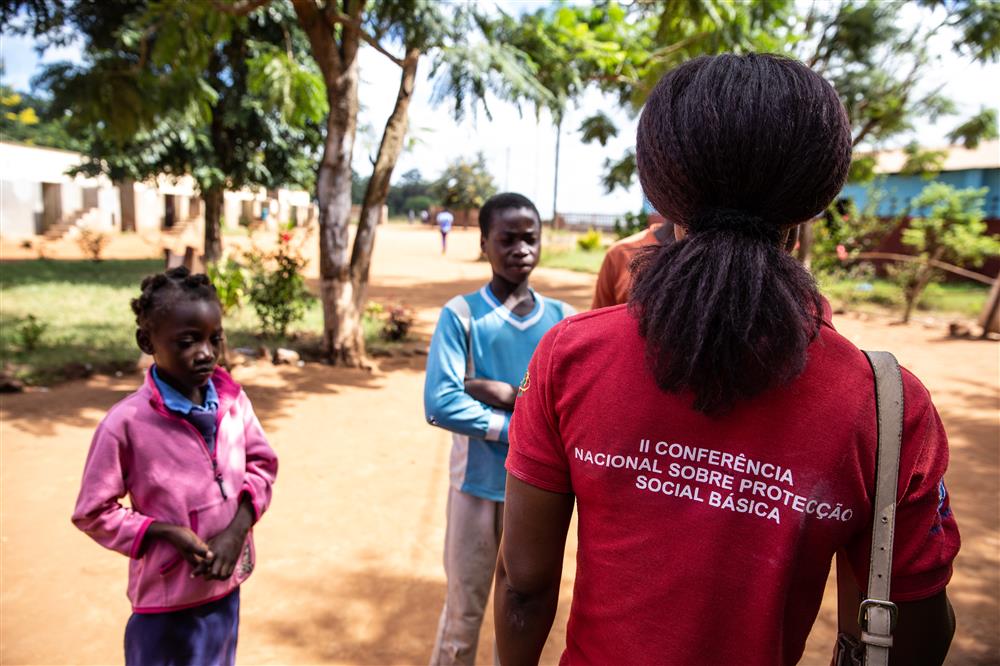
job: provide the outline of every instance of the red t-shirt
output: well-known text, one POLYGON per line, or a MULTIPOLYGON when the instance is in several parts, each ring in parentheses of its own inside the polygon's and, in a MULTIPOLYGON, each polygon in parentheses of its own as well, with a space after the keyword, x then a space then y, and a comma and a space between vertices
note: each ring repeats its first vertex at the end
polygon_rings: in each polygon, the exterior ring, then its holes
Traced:
MULTIPOLYGON (((660 392, 646 366, 644 342, 624 305, 575 316, 552 328, 537 347, 513 415, 507 469, 518 479, 548 491, 575 494, 579 518, 577 572, 562 664, 796 664, 818 611, 834 552, 844 547, 859 578, 866 581, 869 555, 876 440, 874 377, 865 356, 826 322, 810 348, 808 366, 795 381, 742 403, 724 418, 713 420, 691 409, 692 396, 660 392)), ((911 374, 903 370, 905 410, 894 549, 892 599, 902 602, 934 596, 948 583, 960 539, 942 479, 949 459, 946 435, 926 388, 911 374)))

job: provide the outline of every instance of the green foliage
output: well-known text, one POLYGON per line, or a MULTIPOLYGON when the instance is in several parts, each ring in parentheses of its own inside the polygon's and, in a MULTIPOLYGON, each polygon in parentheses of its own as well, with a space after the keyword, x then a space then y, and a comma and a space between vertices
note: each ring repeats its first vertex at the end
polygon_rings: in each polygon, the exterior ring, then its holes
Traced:
POLYGON ((9 86, 0 83, 0 135, 6 141, 13 141, 33 145, 70 150, 79 150, 82 144, 66 130, 64 118, 50 118, 49 100, 26 93, 16 91, 9 86))
POLYGON ((940 173, 948 151, 938 150, 928 150, 921 147, 915 140, 904 147, 905 161, 899 172, 904 175, 918 175, 928 180, 933 178, 940 173))
POLYGON ((848 174, 847 181, 850 183, 870 183, 876 178, 875 169, 877 165, 877 160, 875 156, 870 154, 854 154, 848 174))
POLYGON ((981 141, 986 141, 998 138, 998 115, 996 109, 981 109, 979 113, 958 126, 947 136, 952 143, 959 143, 968 149, 975 149, 981 141))
POLYGON ((549 268, 557 268, 593 274, 597 274, 603 261, 605 254, 601 248, 591 251, 584 251, 574 244, 569 249, 547 246, 543 245, 540 265, 549 268))
POLYGON ((588 144, 597 141, 602 147, 606 145, 608 140, 617 136, 619 131, 614 123, 605 113, 599 111, 593 115, 583 120, 579 129, 582 142, 588 144))
POLYGON ((606 159, 604 165, 606 170, 605 174, 602 178, 602 183, 609 194, 619 187, 626 189, 631 186, 637 172, 637 166, 635 150, 629 148, 619 160, 606 159))
MULTIPOLYGON (((615 96, 620 104, 635 113, 640 109, 652 88, 666 70, 695 56, 728 51, 775 51, 781 44, 772 37, 776 27, 785 22, 792 3, 788 0, 766 0, 751 3, 726 0, 680 0, 672 3, 622 3, 610 1, 596 3, 592 6, 570 6, 559 4, 523 14, 517 19, 503 17, 494 38, 523 52, 533 66, 537 80, 550 93, 549 100, 538 105, 548 108, 558 124, 568 102, 578 99, 590 87, 615 96)), ((606 161, 605 187, 610 191, 619 186, 629 187, 634 177, 634 156, 631 152, 618 159, 606 161)), ((618 132, 606 114, 599 114, 586 119, 580 127, 585 142, 597 141, 603 145, 618 132)))
POLYGON ((835 275, 842 278, 857 266, 858 254, 875 250, 884 239, 901 223, 901 219, 880 217, 877 212, 886 195, 879 182, 875 182, 868 188, 865 208, 859 210, 853 201, 843 200, 833 202, 823 215, 812 223, 813 239, 811 268, 814 273, 835 275))
POLYGON ((367 336, 372 337, 376 336, 386 341, 393 342, 400 342, 406 340, 415 320, 415 314, 413 310, 402 304, 393 304, 387 307, 375 301, 369 301, 364 310, 362 320, 367 336))
MULTIPOLYGON (((538 79, 552 94, 551 111, 558 120, 567 101, 576 99, 590 86, 617 97, 620 104, 637 113, 663 72, 697 55, 749 51, 785 53, 801 59, 832 82, 847 107, 855 143, 878 144, 911 132, 914 118, 933 120, 956 113, 956 105, 937 90, 921 84, 933 64, 927 43, 939 30, 951 28, 960 34, 954 49, 968 61, 995 61, 1000 51, 1000 5, 992 0, 923 0, 908 8, 905 3, 868 0, 798 3, 782 0, 759 2, 733 2, 729 0, 679 0, 667 3, 636 2, 625 5, 612 1, 577 7, 561 5, 523 14, 518 20, 508 19, 500 31, 503 41, 525 52, 536 66, 538 79), (921 20, 904 19, 903 11, 919 11, 921 20)), ((606 160, 604 184, 608 191, 632 185, 635 174, 633 154, 606 160)), ((613 126, 598 115, 585 121, 580 129, 585 141, 605 142, 615 134, 613 126)), ((977 117, 956 129, 956 136, 989 136, 985 119, 977 117)), ((873 162, 861 159, 852 167, 851 182, 871 182, 873 162)), ((926 161, 918 167, 929 172, 926 161)))
POLYGON ((68 131, 83 144, 87 159, 77 171, 88 175, 103 173, 114 179, 144 179, 157 174, 192 175, 203 193, 213 187, 237 189, 247 186, 312 185, 316 156, 313 152, 326 106, 323 83, 309 55, 308 40, 294 24, 292 8, 277 2, 246 17, 233 17, 216 10, 211 3, 182 3, 148 0, 131 3, 90 3, 79 0, 68 0, 61 5, 62 28, 74 29, 83 43, 86 56, 81 64, 58 63, 48 66, 37 82, 52 95, 49 117, 62 119, 68 131))
POLYGON ((406 199, 400 209, 402 211, 414 211, 414 213, 418 213, 421 211, 428 210, 433 204, 433 200, 430 196, 422 195, 418 195, 406 199))
POLYGON ((41 321, 33 314, 28 314, 24 320, 17 324, 16 328, 15 339, 23 350, 31 352, 37 349, 42 338, 50 326, 45 322, 41 321))
POLYGON ((613 229, 617 239, 622 239, 645 230, 648 228, 648 214, 644 211, 640 211, 638 214, 630 212, 626 213, 623 218, 615 221, 613 229))
POLYGON ((291 233, 280 232, 277 249, 270 251, 255 250, 247 254, 250 276, 249 299, 260 320, 263 335, 267 337, 285 337, 290 324, 302 319, 309 303, 314 298, 306 288, 302 271, 308 262, 301 253, 301 242, 295 243, 291 233))
POLYGON ((240 263, 231 257, 223 261, 219 261, 209 265, 206 272, 217 292, 224 315, 242 307, 248 287, 247 271, 240 263))
POLYGON ((390 215, 404 215, 410 210, 417 212, 427 209, 433 205, 434 201, 432 197, 433 183, 425 180, 417 169, 412 169, 402 175, 396 183, 390 186, 387 201, 390 215))
POLYGON ((578 237, 576 241, 577 247, 584 251, 591 252, 601 248, 602 235, 595 229, 590 229, 590 230, 578 237))
POLYGON ((434 186, 433 191, 444 206, 462 210, 481 207, 489 197, 496 193, 497 189, 493 178, 487 169, 484 155, 480 152, 474 160, 458 159, 446 168, 434 186))
POLYGON ((979 264, 986 256, 1000 253, 1000 240, 988 235, 986 224, 983 219, 983 198, 988 188, 959 190, 942 183, 930 183, 910 204, 919 216, 913 217, 902 235, 902 242, 915 250, 920 261, 893 267, 892 277, 901 285, 906 303, 902 321, 908 321, 913 309, 918 303, 925 289, 931 281, 937 278, 938 270, 933 262, 964 263, 979 264))
POLYGON ((931 258, 952 263, 981 263, 984 257, 1000 253, 1000 241, 988 234, 983 210, 984 198, 988 188, 958 190, 944 183, 930 183, 911 203, 919 215, 911 219, 902 236, 903 243, 912 248, 923 258, 931 258))

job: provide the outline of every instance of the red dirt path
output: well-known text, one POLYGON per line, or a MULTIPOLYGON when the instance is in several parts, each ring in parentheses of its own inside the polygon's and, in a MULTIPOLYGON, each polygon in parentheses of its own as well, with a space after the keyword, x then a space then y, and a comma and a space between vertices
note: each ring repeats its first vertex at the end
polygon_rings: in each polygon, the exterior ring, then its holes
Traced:
MULTIPOLYGON (((423 356, 380 359, 380 370, 372 374, 311 364, 301 369, 260 364, 236 369, 235 378, 244 384, 282 461, 273 507, 256 530, 259 567, 243 591, 240 664, 419 664, 427 661, 445 588, 441 559, 450 436, 425 424, 421 408, 423 356)), ((100 549, 68 522, 91 433, 107 409, 136 386, 138 376, 70 383, 42 392, 2 397, 0 404, 0 520, 0 664, 121 663, 123 627, 130 611, 124 595, 127 563, 120 555, 100 549)), ((941 330, 840 317, 834 323, 860 347, 891 349, 930 389, 951 438, 952 460, 948 480, 964 543, 950 591, 960 623, 949 664, 1000 664, 1000 479, 998 423, 1000 364, 997 342, 948 341, 941 330)), ((477 288, 488 277, 488 266, 476 261, 478 236, 472 232, 452 233, 449 256, 441 258, 436 231, 391 225, 380 230, 373 270, 372 298, 405 301, 418 311, 418 335, 428 337, 441 305, 451 296, 477 288)), ((533 282, 540 291, 584 309, 589 305, 593 276, 539 268, 533 282)), ((827 664, 833 637, 833 598, 829 593, 802 663, 827 664)), ((575 539, 570 539, 559 616, 542 661, 557 662, 572 588, 575 539)), ((478 657, 490 664, 491 620, 487 619, 478 657)), ((107 256, 151 254, 149 248, 118 246, 107 256)))

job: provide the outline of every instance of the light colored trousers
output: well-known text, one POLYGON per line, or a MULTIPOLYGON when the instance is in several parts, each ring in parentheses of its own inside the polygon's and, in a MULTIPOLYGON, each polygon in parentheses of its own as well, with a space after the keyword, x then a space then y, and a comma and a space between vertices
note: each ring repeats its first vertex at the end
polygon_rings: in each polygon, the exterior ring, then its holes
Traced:
MULTIPOLYGON (((504 504, 471 495, 450 487, 448 499, 444 563, 447 580, 447 593, 430 662, 431 666, 472 665, 475 661, 481 625, 493 582, 501 535, 504 504)), ((498 663, 494 640, 494 663, 498 663)))

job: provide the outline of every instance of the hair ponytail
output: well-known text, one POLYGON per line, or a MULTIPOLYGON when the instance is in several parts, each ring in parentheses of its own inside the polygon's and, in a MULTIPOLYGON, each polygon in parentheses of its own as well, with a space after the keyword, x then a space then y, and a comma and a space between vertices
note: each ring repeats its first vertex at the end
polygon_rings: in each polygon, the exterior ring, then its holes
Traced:
POLYGON ((629 303, 647 345, 647 361, 659 387, 667 392, 694 391, 694 409, 712 415, 724 413, 737 401, 755 396, 771 386, 793 379, 804 367, 808 345, 818 332, 821 300, 811 275, 781 248, 780 241, 763 234, 746 234, 734 228, 714 228, 694 233, 674 243, 653 248, 639 255, 632 269, 636 275, 629 303))
POLYGON ((688 231, 684 239, 640 253, 634 264, 630 309, 646 342, 647 362, 661 390, 694 392, 694 408, 709 415, 722 414, 736 403, 796 377, 805 368, 807 347, 818 333, 823 303, 812 276, 783 249, 783 232, 821 212, 841 189, 851 160, 851 136, 845 110, 829 83, 800 63, 775 55, 721 56, 694 59, 665 75, 653 90, 640 119, 637 140, 637 160, 642 188, 653 206, 688 231))

